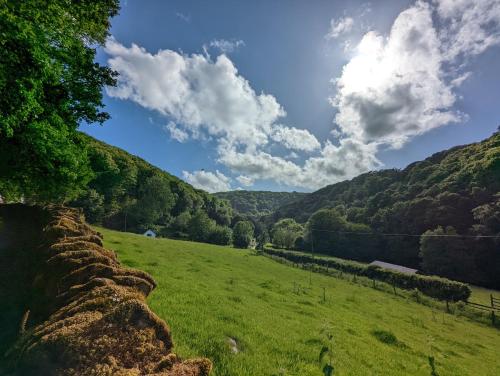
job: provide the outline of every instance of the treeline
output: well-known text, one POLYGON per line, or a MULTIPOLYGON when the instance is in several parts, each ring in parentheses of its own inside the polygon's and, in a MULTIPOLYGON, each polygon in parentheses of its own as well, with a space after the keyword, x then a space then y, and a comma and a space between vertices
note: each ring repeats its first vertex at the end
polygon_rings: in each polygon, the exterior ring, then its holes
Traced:
POLYGON ((351 180, 328 186, 280 208, 271 216, 266 218, 267 224, 274 229, 284 218, 292 219, 303 228, 298 231, 292 244, 287 244, 287 248, 310 249, 312 240, 318 252, 350 259, 369 262, 378 259, 419 269, 426 273, 435 274, 456 280, 500 289, 500 133, 496 132, 489 138, 479 143, 457 147, 438 153, 423 161, 414 163, 403 170, 385 170, 363 174, 351 180))
POLYGON ((265 245, 264 252, 271 255, 277 256, 296 263, 305 264, 313 264, 322 266, 359 276, 363 276, 372 279, 388 283, 396 287, 408 290, 416 289, 424 294, 437 299, 447 301, 457 301, 461 300, 465 301, 469 298, 471 291, 467 285, 462 283, 453 281, 443 278, 414 274, 406 274, 382 268, 372 265, 366 265, 355 262, 324 257, 320 257, 299 252, 280 250, 265 245))
POLYGON ((213 195, 217 197, 229 201, 233 209, 239 213, 254 217, 258 217, 271 214, 280 207, 304 197, 307 193, 295 192, 281 192, 259 191, 249 191, 241 190, 239 191, 220 192, 213 195))
POLYGON ((232 222, 233 214, 231 207, 226 201, 220 200, 205 192, 194 188, 181 180, 122 150, 94 139, 90 136, 82 135, 85 141, 92 177, 85 190, 75 199, 71 201, 70 205, 83 208, 87 220, 92 223, 101 224, 109 228, 125 231, 140 232, 151 229, 160 235, 221 244, 231 244, 233 235, 230 226, 232 222))

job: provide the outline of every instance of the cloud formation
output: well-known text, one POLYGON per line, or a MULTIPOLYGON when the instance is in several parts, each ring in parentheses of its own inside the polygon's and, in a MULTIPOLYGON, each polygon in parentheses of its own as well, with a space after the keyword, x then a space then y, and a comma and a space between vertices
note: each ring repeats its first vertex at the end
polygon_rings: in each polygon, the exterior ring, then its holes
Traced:
POLYGON ((185 131, 177 126, 174 122, 170 121, 167 125, 164 126, 164 129, 169 132, 171 138, 178 141, 178 142, 182 143, 188 140, 189 138, 189 134, 185 131))
POLYGON ((216 40, 212 40, 209 44, 210 47, 218 49, 221 53, 227 54, 233 52, 240 47, 245 46, 245 42, 242 40, 232 40, 218 39, 214 39, 216 40))
POLYGON ((352 29, 354 25, 354 19, 350 17, 342 17, 338 19, 332 19, 330 22, 330 29, 325 37, 328 39, 336 39, 345 34, 349 33, 352 29))
POLYGON ((311 134, 308 130, 304 129, 300 129, 287 127, 282 125, 278 125, 273 128, 271 136, 272 140, 282 144, 288 149, 311 152, 320 148, 321 144, 320 143, 315 136, 311 134))
POLYGON ((246 187, 252 186, 254 183, 255 182, 254 179, 248 176, 242 175, 239 176, 235 179, 241 184, 246 187))
MULTIPOLYGON (((153 55, 135 44, 127 48, 111 38, 106 45, 110 67, 120 73, 117 87, 107 88, 108 96, 131 100, 146 108, 157 111, 172 120, 165 127, 173 139, 183 143, 190 137, 199 137, 203 132, 217 140, 218 161, 240 176, 237 180, 244 185, 251 185, 257 180, 272 180, 287 185, 310 188, 317 188, 324 184, 341 180, 372 168, 376 164, 350 164, 340 160, 325 161, 328 157, 343 158, 345 147, 341 146, 338 153, 331 153, 332 146, 329 142, 322 148, 316 137, 307 130, 290 127, 277 123, 287 115, 274 96, 263 93, 257 94, 240 74, 227 56, 221 55, 214 60, 206 55, 186 55, 170 50, 161 50, 153 55), (282 157, 270 154, 266 149, 272 143, 277 143, 288 149, 307 153, 320 152, 319 156, 307 161, 301 166, 282 157), (331 166, 321 171, 313 170, 317 167, 331 166), (335 169, 333 165, 342 166, 346 171, 335 169)), ((196 171, 183 173, 185 179, 196 186, 212 191, 229 189, 229 181, 219 172, 196 171)))
POLYGON ((201 170, 191 172, 183 171, 183 178, 189 183, 195 187, 206 191, 210 193, 221 192, 227 191, 231 190, 230 178, 226 176, 222 173, 217 170, 216 169, 215 173, 201 170))
POLYGON ((342 132, 359 141, 388 144, 394 147, 400 147, 410 138, 451 122, 458 122, 462 116, 451 108, 457 99, 451 87, 447 82, 443 70, 444 58, 441 49, 441 42, 434 27, 432 17, 432 9, 427 3, 419 2, 416 5, 400 13, 394 22, 387 38, 372 31, 365 34, 356 48, 356 54, 343 68, 342 74, 336 81, 337 94, 331 101, 338 110, 335 120, 342 132))
MULTIPOLYGON (((361 173, 382 167, 376 153, 383 147, 399 148, 414 137, 444 125, 462 121, 466 116, 456 110, 457 95, 455 91, 471 74, 465 70, 467 60, 500 43, 500 0, 431 0, 416 2, 398 15, 386 36, 373 30, 365 33, 357 44, 349 39, 349 60, 333 83, 337 93, 329 100, 337 111, 330 135, 335 141, 320 141, 308 130, 286 126, 286 112, 274 96, 255 91, 226 54, 243 45, 242 41, 213 40, 210 45, 223 53, 213 59, 207 54, 186 54, 170 50, 162 50, 152 53, 137 45, 126 47, 111 38, 106 45, 110 67, 120 73, 118 85, 106 91, 112 97, 134 101, 145 108, 157 111, 171 121, 165 127, 173 139, 183 143, 190 138, 210 138, 216 141, 217 162, 232 172, 241 185, 250 186, 259 180, 271 180, 287 186, 314 189, 353 177, 361 173), (289 149, 286 156, 271 151, 289 149), (278 143, 282 148, 273 148, 278 143)), ((201 171, 183 172, 184 179, 197 187, 213 192, 231 189, 230 178, 217 170, 213 172, 201 171)), ((335 39, 346 35, 361 24, 350 16, 331 21, 328 38, 335 39)))
POLYGON ((160 50, 155 54, 148 53, 145 49, 134 44, 129 49, 111 38, 106 44, 105 50, 111 57, 108 61, 109 66, 120 73, 117 86, 107 88, 107 93, 112 97, 131 100, 146 108, 155 110, 166 116, 170 117, 177 123, 194 132, 206 131, 211 135, 225 138, 233 143, 239 143, 253 147, 267 143, 272 124, 278 119, 285 116, 285 112, 272 95, 256 94, 247 81, 241 76, 229 58, 224 55, 218 56, 214 61, 208 56, 194 54, 189 56, 170 50, 160 50))
POLYGON ((351 139, 345 138, 340 140, 339 145, 335 145, 327 141, 318 156, 308 158, 302 166, 281 157, 272 155, 264 151, 251 152, 239 152, 234 149, 225 149, 224 153, 220 153, 219 162, 228 167, 231 171, 244 174, 255 180, 264 180, 268 179, 287 186, 311 189, 316 189, 332 183, 351 178, 361 173, 381 167, 381 162, 375 157, 376 149, 376 144, 367 144, 351 139))
POLYGON ((440 20, 443 24, 441 34, 441 38, 443 42, 443 50, 447 59, 454 59, 458 57, 477 55, 489 48, 500 43, 500 0, 434 0, 440 20))

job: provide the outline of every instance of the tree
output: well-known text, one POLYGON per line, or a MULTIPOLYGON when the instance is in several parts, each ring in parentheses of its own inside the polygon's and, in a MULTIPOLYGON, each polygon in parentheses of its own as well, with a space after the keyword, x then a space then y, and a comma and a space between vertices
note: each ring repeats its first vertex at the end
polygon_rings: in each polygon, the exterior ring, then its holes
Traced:
POLYGON ((119 8, 119 0, 78 1, 74 0, 26 1, 0 0, 0 177, 2 194, 13 199, 18 195, 34 201, 63 201, 76 196, 91 178, 84 140, 77 131, 80 122, 103 122, 110 116, 102 111, 102 86, 115 84, 115 74, 108 68, 94 62, 96 46, 105 42, 110 24, 109 19, 117 13, 119 8))
POLYGON ((372 261, 374 244, 376 239, 369 226, 363 224, 351 223, 335 209, 321 209, 314 213, 310 218, 306 225, 306 235, 305 239, 307 249, 312 249, 312 245, 315 251, 345 258, 362 261, 372 261))
POLYGON ((232 213, 232 209, 228 201, 218 199, 214 196, 208 196, 207 201, 205 204, 206 210, 209 217, 215 220, 219 224, 225 226, 229 225, 231 223, 232 213))
POLYGON ((344 236, 342 233, 347 229, 347 221, 334 209, 321 209, 314 213, 309 219, 306 226, 307 231, 306 238, 309 244, 313 243, 314 249, 321 252, 330 253, 338 253, 342 251, 341 247, 344 240, 344 236))
POLYGON ((191 214, 188 212, 182 212, 176 217, 174 219, 171 225, 173 230, 180 232, 187 232, 189 227, 189 223, 191 219, 191 214))
POLYGON ((170 189, 170 185, 168 180, 158 174, 155 174, 144 181, 144 182, 139 188, 138 199, 132 210, 131 215, 135 220, 139 226, 143 228, 150 227, 154 224, 159 224, 166 225, 170 217, 170 211, 175 203, 175 198, 170 189))
POLYGON ((473 257, 467 251, 466 243, 463 238, 455 237, 457 233, 454 228, 450 226, 443 229, 440 225, 434 230, 428 230, 420 237, 420 248, 422 260, 422 267, 425 272, 438 275, 457 280, 461 280, 466 276, 474 273, 475 269, 473 257))
POLYGON ((188 229, 189 238, 196 241, 205 242, 208 240, 216 225, 216 222, 208 217, 208 215, 203 211, 200 210, 194 213, 189 222, 188 229))
POLYGON ((235 247, 242 248, 248 248, 253 241, 254 231, 254 225, 249 221, 240 221, 235 224, 233 231, 233 243, 235 247))
POLYGON ((273 244, 278 247, 290 249, 294 248, 295 243, 298 238, 303 235, 304 228, 293 219, 289 218, 285 218, 275 223, 271 231, 273 244))
POLYGON ((223 245, 227 245, 231 244, 232 240, 232 230, 228 227, 227 226, 215 225, 208 237, 208 242, 214 244, 223 245))
POLYGON ((104 209, 103 205, 104 201, 104 197, 95 190, 94 189, 90 189, 87 191, 74 202, 74 205, 80 207, 84 210, 85 214, 85 219, 90 223, 101 223, 104 215, 104 209))

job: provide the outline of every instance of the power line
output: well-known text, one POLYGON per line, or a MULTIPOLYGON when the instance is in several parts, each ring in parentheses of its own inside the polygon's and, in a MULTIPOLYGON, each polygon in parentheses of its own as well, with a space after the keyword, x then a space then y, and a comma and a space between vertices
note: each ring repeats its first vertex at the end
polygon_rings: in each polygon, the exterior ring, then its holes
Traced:
POLYGON ((340 234, 350 234, 372 236, 391 236, 395 237, 399 236, 414 237, 439 237, 462 238, 499 238, 500 235, 471 235, 449 234, 424 234, 426 233, 420 235, 416 234, 394 233, 365 232, 341 231, 326 230, 324 229, 311 228, 312 231, 325 232, 340 234))

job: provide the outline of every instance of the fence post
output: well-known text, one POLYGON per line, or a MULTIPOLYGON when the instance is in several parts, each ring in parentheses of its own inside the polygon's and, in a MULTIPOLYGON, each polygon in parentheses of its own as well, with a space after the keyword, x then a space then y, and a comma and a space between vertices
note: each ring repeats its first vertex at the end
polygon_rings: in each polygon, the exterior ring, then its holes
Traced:
POLYGON ((495 323, 495 318, 496 320, 495 313, 495 309, 493 296, 494 295, 490 294, 490 298, 492 310, 491 313, 492 324, 494 327, 495 323))

